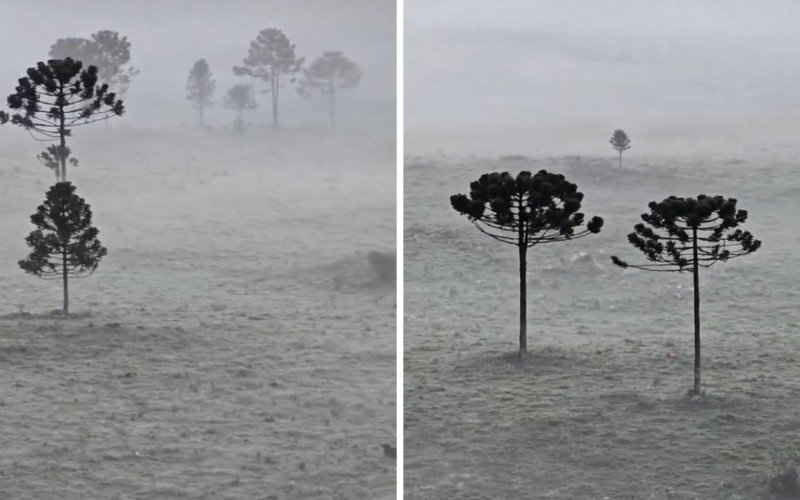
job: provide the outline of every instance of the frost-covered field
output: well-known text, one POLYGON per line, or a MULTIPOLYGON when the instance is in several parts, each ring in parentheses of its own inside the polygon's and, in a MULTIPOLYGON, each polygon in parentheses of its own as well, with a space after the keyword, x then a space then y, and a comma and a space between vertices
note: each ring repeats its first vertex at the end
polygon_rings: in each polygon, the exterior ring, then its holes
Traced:
POLYGON ((405 174, 405 491, 408 498, 694 499, 759 498, 774 456, 800 445, 800 317, 798 211, 800 187, 799 157, 787 151, 771 159, 767 152, 755 151, 744 159, 701 157, 632 159, 620 173, 614 159, 582 157, 492 160, 408 157, 405 174), (518 328, 518 268, 516 248, 487 238, 449 207, 449 195, 468 191, 470 182, 483 172, 542 168, 563 173, 586 194, 582 212, 607 219, 602 234, 571 242, 534 248, 529 255, 529 359, 521 363, 516 355, 518 328), (612 253, 636 262, 641 256, 625 239, 649 202, 671 195, 693 196, 701 193, 734 196, 751 215, 745 226, 763 241, 763 249, 752 255, 717 265, 701 274, 704 402, 692 402, 685 393, 691 388, 693 355, 691 275, 623 271, 610 263, 612 253))
POLYGON ((20 272, 16 263, 28 253, 23 238, 34 228, 28 220, 54 178, 33 156, 44 147, 16 128, 5 127, 0 135, 0 347, 0 497, 77 499, 258 498, 393 498, 395 489, 395 461, 384 457, 380 445, 395 440, 395 284, 380 281, 365 259, 369 250, 394 251, 394 141, 323 131, 250 130, 245 138, 193 129, 165 130, 131 129, 116 126, 77 131, 69 145, 82 164, 68 171, 80 194, 91 204, 101 240, 110 251, 93 277, 70 283, 72 319, 65 321, 46 317, 61 305, 60 286, 20 272))

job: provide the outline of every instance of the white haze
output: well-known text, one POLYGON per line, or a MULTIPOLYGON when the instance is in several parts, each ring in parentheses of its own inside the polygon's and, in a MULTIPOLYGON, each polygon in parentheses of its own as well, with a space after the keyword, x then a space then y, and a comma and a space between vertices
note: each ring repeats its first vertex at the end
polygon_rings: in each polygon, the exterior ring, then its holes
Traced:
MULTIPOLYGON (((296 54, 309 62, 329 50, 340 50, 362 68, 363 76, 358 89, 341 91, 340 120, 343 125, 368 130, 379 129, 383 134, 394 127, 395 65, 395 2, 359 0, 305 0, 301 2, 260 0, 211 1, 205 0, 169 0, 161 1, 131 0, 114 2, 35 0, 30 2, 0 2, 0 18, 8 20, 0 35, 0 45, 3 49, 3 63, 0 67, 3 97, 13 91, 15 83, 36 61, 47 60, 50 46, 57 38, 86 37, 99 30, 115 30, 131 42, 131 64, 142 72, 135 78, 125 99, 128 109, 123 122, 127 125, 163 126, 196 123, 196 113, 185 97, 185 85, 189 70, 197 59, 206 58, 217 84, 215 104, 206 114, 211 125, 227 125, 233 121, 234 113, 221 107, 223 93, 236 83, 255 83, 257 88, 264 88, 264 83, 233 75, 232 66, 241 65, 251 42, 262 28, 280 28, 296 46, 296 54)), ((290 83, 281 90, 281 119, 285 125, 326 126, 327 110, 324 97, 303 101, 290 83)), ((245 118, 266 123, 270 120, 269 95, 257 94, 260 108, 247 114, 245 118)))
POLYGON ((800 118, 795 111, 800 103, 800 61, 797 57, 800 35, 796 27, 800 6, 795 2, 712 2, 562 1, 558 2, 411 0, 406 3, 405 97, 406 151, 411 154, 469 149, 471 153, 608 154, 607 140, 614 128, 624 128, 632 138, 632 155, 705 153, 746 154, 747 150, 769 146, 782 147, 793 140, 800 118))

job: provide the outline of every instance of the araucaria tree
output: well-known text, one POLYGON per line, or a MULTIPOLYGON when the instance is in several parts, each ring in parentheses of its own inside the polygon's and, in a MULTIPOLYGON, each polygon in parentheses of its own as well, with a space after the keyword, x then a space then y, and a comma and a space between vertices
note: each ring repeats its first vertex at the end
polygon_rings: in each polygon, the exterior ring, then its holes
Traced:
POLYGON ((335 128, 336 93, 337 89, 345 89, 357 86, 361 78, 361 71, 359 67, 338 51, 327 51, 320 57, 314 60, 310 66, 303 71, 305 77, 298 89, 299 94, 305 97, 310 95, 312 90, 318 89, 323 93, 328 95, 330 100, 330 114, 331 126, 335 128))
MULTIPOLYGON (((55 148, 50 148, 40 156, 50 155, 59 165, 57 173, 58 181, 66 181, 66 166, 70 158, 70 151, 66 144, 66 137, 71 136, 72 128, 122 115, 125 109, 121 100, 111 91, 106 83, 98 83, 97 67, 93 66, 83 69, 82 62, 67 58, 62 60, 56 59, 38 63, 36 67, 28 68, 26 77, 19 79, 19 84, 7 100, 9 107, 21 111, 11 116, 11 122, 26 129, 38 140, 50 140, 60 142, 55 148)), ((10 119, 6 113, 0 113, 0 123, 10 119)), ((47 167, 53 167, 45 161, 47 167)))
POLYGON ((281 30, 273 28, 261 30, 255 40, 251 42, 247 57, 243 61, 243 66, 233 66, 233 73, 238 76, 248 76, 265 81, 268 86, 265 92, 270 93, 272 102, 272 117, 274 126, 278 125, 279 100, 282 74, 294 82, 293 75, 300 71, 304 60, 303 58, 297 58, 295 54, 295 47, 281 30))
POLYGON ((46 193, 46 200, 31 217, 31 221, 38 228, 25 239, 32 251, 26 259, 19 261, 19 266, 26 272, 42 278, 61 279, 63 288, 63 314, 66 319, 69 313, 68 279, 88 276, 96 270, 100 261, 108 252, 97 238, 99 230, 91 225, 92 212, 83 199, 75 194, 75 188, 70 182, 58 182, 46 193))
POLYGON ((747 211, 738 209, 736 199, 719 196, 707 196, 702 194, 695 198, 680 198, 671 196, 659 203, 651 202, 649 206, 650 212, 641 215, 643 223, 637 224, 628 236, 629 242, 643 253, 649 263, 633 265, 612 255, 612 261, 620 267, 665 272, 691 272, 693 276, 694 298, 694 339, 695 349, 693 393, 700 395, 701 379, 700 308, 699 269, 710 267, 720 261, 724 262, 756 251, 762 244, 747 231, 743 231, 737 227, 747 220, 747 211))
POLYGON ((83 38, 68 38, 58 39, 50 48, 49 56, 54 59, 64 59, 68 57, 82 62, 85 67, 92 65, 97 66, 99 79, 114 88, 119 96, 124 96, 133 78, 140 71, 129 65, 131 44, 126 37, 120 37, 118 32, 109 30, 101 30, 92 34, 89 39, 83 38))
POLYGON ((213 104, 211 98, 213 96, 216 86, 216 82, 212 79, 212 75, 208 64, 205 59, 199 59, 194 64, 189 73, 186 85, 187 99, 192 102, 199 112, 199 123, 202 128, 204 125, 204 109, 213 104))
POLYGON ((624 130, 618 129, 614 131, 614 132, 609 142, 612 146, 619 154, 619 168, 622 169, 622 156, 623 152, 631 148, 630 144, 630 140, 624 130))
POLYGON ((234 123, 234 130, 239 133, 243 132, 244 128, 243 114, 246 109, 255 109, 257 106, 255 99, 252 85, 246 84, 237 84, 230 88, 224 98, 224 107, 236 111, 236 119, 234 123))
POLYGON ((594 217, 584 225, 584 214, 579 212, 583 198, 576 185, 567 181, 563 175, 541 170, 534 175, 527 171, 520 172, 515 178, 507 172, 483 174, 477 181, 470 183, 470 195, 454 194, 450 199, 452 207, 471 221, 479 231, 501 242, 516 245, 519 252, 520 303, 520 322, 519 345, 520 355, 525 355, 527 347, 526 322, 526 295, 527 249, 537 245, 571 240, 598 233, 603 225, 603 218, 594 217))

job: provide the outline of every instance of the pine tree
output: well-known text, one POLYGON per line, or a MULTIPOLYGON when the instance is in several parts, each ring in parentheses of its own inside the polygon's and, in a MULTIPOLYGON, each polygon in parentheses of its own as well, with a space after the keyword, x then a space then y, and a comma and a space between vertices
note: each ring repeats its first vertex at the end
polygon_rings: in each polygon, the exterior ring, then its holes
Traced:
POLYGON ((624 130, 618 129, 614 131, 614 132, 609 142, 610 142, 613 148, 619 152, 619 165, 620 171, 622 168, 622 152, 631 148, 630 144, 630 140, 624 130))
POLYGON ((761 242, 754 239, 751 233, 737 228, 747 220, 748 211, 737 209, 737 199, 701 195, 696 198, 679 198, 672 195, 659 203, 653 202, 649 204, 650 212, 641 215, 643 223, 638 223, 628 237, 629 242, 643 253, 650 263, 637 265, 629 264, 615 256, 611 257, 613 263, 621 267, 664 272, 691 272, 693 276, 694 298, 694 332, 695 352, 693 393, 699 396, 701 381, 700 354, 700 310, 699 269, 710 267, 719 262, 723 262, 754 252, 760 248, 761 242))
MULTIPOLYGON (((26 129, 38 140, 59 140, 59 148, 47 152, 59 162, 58 179, 63 182, 67 180, 66 169, 70 152, 66 145, 66 137, 71 136, 72 128, 107 119, 113 116, 121 116, 125 109, 122 102, 106 83, 98 84, 97 66, 90 66, 84 70, 81 62, 68 58, 62 60, 57 59, 41 62, 27 70, 27 76, 19 79, 19 84, 7 100, 10 108, 21 111, 11 116, 12 123, 26 129)), ((0 113, 0 122, 4 123, 10 118, 6 113, 0 113)))
POLYGON ((251 42, 247 57, 243 61, 244 66, 233 66, 233 73, 238 76, 249 76, 267 82, 268 88, 264 91, 271 94, 272 106, 272 117, 274 126, 278 126, 278 119, 279 101, 282 75, 286 75, 290 81, 294 81, 293 75, 301 70, 304 59, 295 57, 295 47, 281 30, 273 28, 261 30, 255 40, 251 42))
POLYGON ((255 109, 257 106, 255 99, 252 85, 246 84, 237 84, 230 88, 224 98, 224 106, 235 111, 237 116, 234 125, 234 130, 238 133, 242 133, 244 130, 243 114, 246 109, 255 109))
POLYGON ((26 272, 42 278, 54 278, 62 280, 63 292, 63 314, 65 318, 69 316, 69 306, 68 283, 69 278, 84 277, 93 273, 107 252, 97 238, 99 230, 91 225, 92 212, 83 199, 75 194, 75 188, 70 182, 58 182, 46 193, 46 200, 31 217, 31 221, 38 229, 30 233, 25 242, 32 250, 26 259, 19 261, 19 266, 26 272))
POLYGON ((319 89, 323 94, 327 94, 330 99, 330 114, 331 126, 335 128, 336 93, 338 89, 345 89, 357 86, 362 76, 361 71, 357 65, 344 56, 342 52, 334 51, 328 51, 313 61, 311 65, 303 71, 304 79, 300 84, 298 91, 303 97, 309 97, 313 89, 319 89))
POLYGON ((470 195, 458 194, 450 197, 452 207, 462 215, 466 215, 478 230, 496 240, 517 246, 519 251, 520 303, 520 328, 519 343, 520 355, 525 355, 527 348, 526 282, 527 266, 527 249, 540 244, 567 241, 598 233, 603 225, 603 218, 593 217, 583 228, 584 214, 579 212, 584 195, 577 190, 577 186, 567 181, 563 175, 541 170, 534 175, 527 171, 520 172, 515 178, 507 172, 483 174, 477 181, 470 183, 470 195))
POLYGON ((213 96, 216 86, 216 82, 212 79, 212 75, 208 64, 205 59, 199 59, 195 63, 190 71, 186 85, 187 95, 187 99, 192 102, 199 112, 199 121, 200 127, 204 127, 204 109, 213 104, 211 97, 213 96))

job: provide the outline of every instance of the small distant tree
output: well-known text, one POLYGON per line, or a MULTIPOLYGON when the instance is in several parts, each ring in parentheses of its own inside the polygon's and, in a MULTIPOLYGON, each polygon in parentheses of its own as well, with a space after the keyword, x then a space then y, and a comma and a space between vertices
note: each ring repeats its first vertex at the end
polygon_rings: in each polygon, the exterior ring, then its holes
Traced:
MULTIPOLYGON (((66 145, 66 137, 71 136, 72 128, 107 119, 113 116, 121 116, 125 109, 123 103, 106 83, 98 84, 97 66, 90 66, 84 70, 82 63, 71 58, 61 60, 57 59, 41 62, 27 70, 27 76, 19 79, 19 84, 7 100, 9 107, 21 111, 11 116, 11 123, 27 129, 37 140, 50 141, 59 141, 59 148, 46 150, 51 158, 59 163, 58 178, 61 182, 66 181, 66 165, 69 159, 70 152, 66 145)), ((6 122, 10 117, 6 113, 0 113, 0 123, 6 122)), ((45 158, 45 164, 52 168, 45 158)))
POLYGON ((230 88, 224 98, 224 107, 236 111, 236 120, 234 123, 234 130, 238 133, 243 132, 244 128, 243 114, 246 109, 255 109, 257 106, 254 95, 253 86, 248 84, 237 84, 230 88))
POLYGON ((700 309, 699 268, 707 268, 719 263, 757 251, 762 244, 750 233, 737 228, 747 220, 748 211, 737 209, 737 199, 702 195, 695 198, 681 198, 670 196, 659 203, 653 202, 649 203, 650 212, 641 215, 643 223, 637 224, 628 236, 629 242, 643 253, 650 263, 632 265, 612 255, 612 262, 620 267, 665 272, 691 272, 693 276, 694 296, 694 339, 695 349, 693 393, 700 395, 701 378, 700 309))
POLYGON ((272 117, 274 126, 278 125, 279 100, 282 74, 286 76, 292 82, 296 79, 292 76, 301 70, 304 59, 295 57, 295 47, 281 30, 273 28, 261 30, 255 40, 251 42, 247 57, 243 61, 244 66, 233 66, 233 73, 238 76, 249 76, 267 82, 268 87, 264 92, 271 94, 272 106, 272 117))
POLYGON ((70 277, 75 278, 88 276, 94 272, 107 251, 97 238, 99 230, 91 225, 92 212, 83 199, 75 194, 75 188, 70 182, 58 182, 46 193, 46 200, 31 217, 31 222, 38 228, 26 237, 26 243, 32 250, 26 259, 19 261, 19 267, 26 272, 42 278, 62 279, 63 293, 63 314, 66 319, 69 315, 68 281, 70 277))
POLYGON ((45 166, 53 171, 56 177, 56 182, 58 182, 60 175, 61 158, 65 156, 67 163, 73 166, 78 166, 78 160, 71 156, 71 149, 65 146, 63 148, 59 145, 51 145, 44 151, 36 156, 45 166))
POLYGON ((630 144, 630 140, 624 130, 618 129, 614 131, 614 132, 609 142, 610 142, 612 146, 619 154, 619 168, 622 169, 622 156, 623 152, 631 148, 630 144))
POLYGON ((187 99, 192 102, 199 112, 199 121, 200 127, 204 127, 204 109, 213 104, 211 97, 213 96, 216 86, 216 82, 212 79, 212 75, 208 64, 205 59, 198 59, 189 72, 189 76, 186 85, 187 95, 187 99))
POLYGON ((50 48, 49 56, 54 59, 65 59, 69 57, 77 61, 81 61, 85 67, 92 65, 97 66, 99 79, 114 88, 119 96, 124 96, 130 86, 133 77, 139 74, 139 70, 129 65, 131 44, 126 37, 120 37, 118 32, 109 30, 101 30, 92 34, 89 39, 83 38, 68 38, 58 39, 50 48))
POLYGON ((594 217, 584 226, 584 214, 579 212, 583 198, 576 185, 567 181, 563 175, 542 170, 533 175, 527 171, 520 172, 515 178, 507 172, 483 174, 477 181, 470 183, 470 195, 454 194, 450 199, 452 207, 471 221, 478 230, 496 240, 517 246, 519 251, 520 301, 520 325, 519 348, 521 357, 527 351, 526 318, 526 250, 539 244, 567 241, 598 233, 603 225, 603 218, 594 217))
POLYGON ((357 86, 361 78, 361 71, 359 67, 338 51, 328 51, 313 61, 311 65, 303 71, 305 77, 300 83, 298 91, 302 97, 309 97, 314 89, 319 89, 323 94, 327 94, 330 98, 330 114, 331 126, 335 128, 336 89, 345 89, 357 86))

